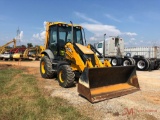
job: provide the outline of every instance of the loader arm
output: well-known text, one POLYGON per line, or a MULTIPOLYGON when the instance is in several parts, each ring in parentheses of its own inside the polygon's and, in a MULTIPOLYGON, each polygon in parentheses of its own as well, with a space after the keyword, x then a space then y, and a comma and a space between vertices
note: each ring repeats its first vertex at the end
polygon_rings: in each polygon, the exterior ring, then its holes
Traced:
MULTIPOLYGON (((88 100, 92 102, 92 103, 111 98, 120 96, 137 91, 139 90, 139 86, 137 77, 136 72, 136 68, 135 66, 119 67, 111 67, 111 66, 108 60, 104 60, 104 64, 103 65, 97 56, 93 51, 94 48, 91 48, 89 44, 87 47, 89 49, 82 48, 82 46, 78 44, 74 44, 76 45, 74 46, 76 54, 80 56, 79 57, 78 59, 75 58, 75 60, 83 61, 85 63, 83 67, 82 73, 79 79, 78 87, 78 91, 81 95, 85 96, 88 100), (91 52, 88 53, 86 52, 90 50, 91 52), (86 60, 86 61, 84 60, 85 58, 86 60)), ((73 57, 74 59, 74 56, 72 56, 73 57)))
POLYGON ((5 51, 5 47, 12 43, 14 43, 14 48, 16 48, 16 39, 14 39, 10 41, 4 45, 0 47, 0 53, 3 53, 5 51))
POLYGON ((102 62, 101 62, 96 54, 97 52, 102 58, 102 54, 100 52, 99 54, 99 50, 98 52, 90 43, 89 45, 88 43, 87 48, 91 49, 94 53, 94 55, 96 62, 97 67, 111 67, 111 66, 110 62, 106 59, 104 59, 104 63, 102 65, 102 62))
MULTIPOLYGON (((74 44, 70 43, 67 43, 65 46, 66 52, 66 56, 65 56, 67 60, 71 61, 71 64, 72 70, 77 70, 81 72, 85 70, 84 69, 85 67, 89 67, 89 68, 93 67, 93 66, 90 59, 84 54, 82 52, 77 45, 78 44, 72 43, 74 44)), ((88 48, 89 52, 91 52, 93 51, 90 51, 88 48)))

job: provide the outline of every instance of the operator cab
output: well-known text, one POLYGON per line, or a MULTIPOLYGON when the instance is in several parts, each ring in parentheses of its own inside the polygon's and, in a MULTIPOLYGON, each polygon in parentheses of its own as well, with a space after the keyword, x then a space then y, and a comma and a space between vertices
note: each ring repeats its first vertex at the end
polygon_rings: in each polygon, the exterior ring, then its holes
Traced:
MULTIPOLYGON (((71 24, 57 23, 59 24, 54 24, 50 26, 49 27, 49 34, 48 38, 49 36, 48 48, 53 52, 54 56, 64 56, 65 52, 65 48, 64 47, 67 42, 72 42, 72 26, 71 24)), ((78 43, 83 45, 84 43, 83 44, 82 30, 81 26, 73 26, 73 41, 74 43, 78 43)))

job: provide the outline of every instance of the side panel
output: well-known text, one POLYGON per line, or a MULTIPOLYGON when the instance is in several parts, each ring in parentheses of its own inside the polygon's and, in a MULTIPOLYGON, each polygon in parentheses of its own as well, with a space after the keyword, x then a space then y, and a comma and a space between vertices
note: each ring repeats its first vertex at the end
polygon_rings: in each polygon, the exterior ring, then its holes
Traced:
POLYGON ((121 54, 124 56, 125 55, 124 52, 124 40, 121 38, 119 38, 119 42, 121 54))
POLYGON ((153 46, 155 47, 135 47, 125 48, 125 55, 128 53, 132 54, 131 55, 132 58, 134 55, 140 55, 145 57, 146 58, 160 58, 160 47, 159 47, 153 46))
POLYGON ((116 55, 115 52, 116 54, 115 47, 115 39, 109 38, 108 41, 108 55, 111 56, 115 56, 116 55))

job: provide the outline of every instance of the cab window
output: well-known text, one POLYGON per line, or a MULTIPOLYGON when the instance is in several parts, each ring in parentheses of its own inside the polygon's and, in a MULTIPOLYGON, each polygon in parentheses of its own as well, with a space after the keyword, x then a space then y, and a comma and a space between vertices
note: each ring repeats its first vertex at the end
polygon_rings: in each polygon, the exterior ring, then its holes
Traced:
POLYGON ((49 46, 48 44, 49 49, 53 52, 54 55, 57 55, 57 27, 56 26, 52 26, 51 28, 50 26, 49 35, 49 46))
POLYGON ((79 30, 76 31, 76 35, 77 39, 76 37, 77 43, 82 44, 83 44, 82 36, 81 35, 81 31, 79 30))
POLYGON ((98 48, 102 48, 102 43, 99 43, 97 47, 98 48))

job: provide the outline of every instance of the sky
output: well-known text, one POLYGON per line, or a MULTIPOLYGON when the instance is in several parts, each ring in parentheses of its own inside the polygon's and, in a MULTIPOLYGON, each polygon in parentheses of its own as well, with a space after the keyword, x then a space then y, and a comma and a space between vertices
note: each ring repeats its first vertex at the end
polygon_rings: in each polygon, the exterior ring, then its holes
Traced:
POLYGON ((160 46, 160 0, 13 0, 0 0, 0 46, 8 42, 17 36, 17 31, 19 27, 20 33, 20 41, 16 44, 23 45, 27 45, 27 43, 31 43, 34 45, 44 45, 45 33, 45 25, 46 21, 54 22, 59 21, 68 23, 71 21, 76 24, 80 24, 85 30, 86 37, 87 43, 96 43, 104 39, 104 34, 106 34, 106 37, 113 36, 118 36, 124 39, 126 47, 145 46, 151 46, 155 45, 160 46))

